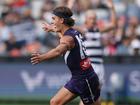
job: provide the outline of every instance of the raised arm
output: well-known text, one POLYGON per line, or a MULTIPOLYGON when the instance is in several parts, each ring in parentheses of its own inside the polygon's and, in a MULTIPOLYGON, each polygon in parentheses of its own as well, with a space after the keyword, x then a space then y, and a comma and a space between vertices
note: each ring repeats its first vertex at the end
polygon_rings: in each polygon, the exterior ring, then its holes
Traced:
POLYGON ((74 39, 70 36, 63 36, 60 40, 60 44, 55 48, 46 53, 42 54, 41 54, 37 52, 33 53, 31 59, 31 63, 33 64, 37 64, 45 60, 47 60, 55 58, 63 54, 67 51, 73 48, 75 44, 74 43, 74 39))
POLYGON ((113 2, 112 0, 108 0, 107 3, 111 13, 111 20, 108 26, 100 28, 100 32, 107 32, 116 28, 117 24, 116 14, 113 2))
POLYGON ((69 7, 71 10, 74 4, 75 0, 68 0, 67 5, 68 9, 69 7))

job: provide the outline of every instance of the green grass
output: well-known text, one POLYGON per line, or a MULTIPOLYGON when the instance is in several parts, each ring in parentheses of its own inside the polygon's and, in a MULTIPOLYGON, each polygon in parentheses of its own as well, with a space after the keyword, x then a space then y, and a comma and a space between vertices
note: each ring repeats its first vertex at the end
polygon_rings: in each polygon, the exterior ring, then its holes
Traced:
MULTIPOLYGON (((16 102, 14 103, 0 103, 0 105, 49 105, 49 102, 43 103, 20 103, 16 102)), ((78 102, 69 102, 71 103, 67 104, 68 105, 78 105, 78 102)))
MULTIPOLYGON (((50 98, 49 97, 47 98, 43 98, 42 96, 42 100, 40 96, 38 99, 34 97, 35 98, 31 97, 33 98, 30 97, 30 98, 25 97, 27 98, 23 98, 19 97, 21 98, 16 97, 15 99, 15 97, 11 98, 7 99, 9 98, 3 98, 5 97, 1 98, 0 99, 0 105, 49 105, 49 102, 50 98)), ((72 101, 68 104, 66 105, 78 105, 79 101, 79 98, 76 98, 76 99, 72 101)))

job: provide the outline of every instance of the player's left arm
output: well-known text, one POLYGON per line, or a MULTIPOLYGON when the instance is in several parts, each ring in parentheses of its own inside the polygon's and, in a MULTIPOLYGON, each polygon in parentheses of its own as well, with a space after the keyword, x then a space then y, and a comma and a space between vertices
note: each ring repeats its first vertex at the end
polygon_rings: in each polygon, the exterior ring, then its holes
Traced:
POLYGON ((31 63, 33 64, 37 64, 45 60, 49 60, 50 59, 55 58, 63 54, 67 51, 71 49, 75 46, 74 39, 70 36, 63 36, 60 40, 60 44, 55 48, 46 53, 42 54, 41 54, 37 52, 33 53, 31 59, 31 63))
POLYGON ((107 3, 109 8, 111 12, 111 21, 108 26, 107 26, 100 28, 100 32, 107 32, 112 30, 116 28, 117 26, 117 22, 115 8, 112 0, 108 0, 107 3))

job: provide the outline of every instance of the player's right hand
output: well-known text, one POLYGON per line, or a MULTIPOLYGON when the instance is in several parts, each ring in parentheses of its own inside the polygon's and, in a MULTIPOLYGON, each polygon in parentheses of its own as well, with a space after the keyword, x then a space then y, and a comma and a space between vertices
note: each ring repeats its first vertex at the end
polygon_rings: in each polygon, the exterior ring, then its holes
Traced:
POLYGON ((34 52, 33 54, 32 52, 31 58, 31 62, 33 65, 37 64, 41 62, 41 54, 38 52, 34 52))

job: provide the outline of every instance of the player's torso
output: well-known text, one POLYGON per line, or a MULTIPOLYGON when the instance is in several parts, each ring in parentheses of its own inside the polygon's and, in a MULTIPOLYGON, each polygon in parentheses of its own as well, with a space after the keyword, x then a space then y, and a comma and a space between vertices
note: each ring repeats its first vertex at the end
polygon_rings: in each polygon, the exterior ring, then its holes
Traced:
POLYGON ((86 74, 86 72, 90 72, 94 70, 92 69, 90 61, 87 57, 86 52, 86 51, 83 41, 83 39, 81 33, 71 28, 69 29, 63 34, 66 35, 73 37, 75 43, 75 47, 72 49, 68 51, 64 54, 65 63, 67 64, 73 75, 86 74))
POLYGON ((103 48, 101 40, 101 34, 98 28, 90 30, 88 30, 85 34, 85 38, 84 42, 86 49, 87 54, 91 61, 91 63, 96 64, 102 64, 103 62, 103 48))

